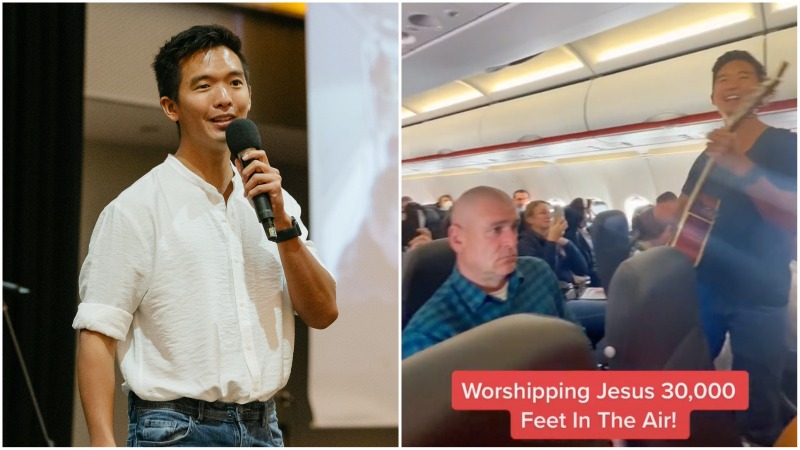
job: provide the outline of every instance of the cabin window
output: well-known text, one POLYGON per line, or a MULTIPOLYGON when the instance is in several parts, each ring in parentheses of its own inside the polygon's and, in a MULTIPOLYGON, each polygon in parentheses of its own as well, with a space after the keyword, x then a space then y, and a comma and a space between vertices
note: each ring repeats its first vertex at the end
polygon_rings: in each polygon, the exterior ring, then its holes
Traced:
POLYGON ((596 215, 602 212, 606 211, 610 209, 609 205, 604 201, 600 199, 594 198, 589 198, 591 201, 591 210, 593 215, 596 215))
POLYGON ((601 213, 610 209, 609 205, 603 200, 596 198, 590 197, 586 199, 591 201, 591 207, 589 213, 589 215, 586 220, 587 227, 590 227, 594 220, 597 215, 601 213))
POLYGON ((631 225, 633 217, 646 208, 652 204, 649 200, 641 196, 634 196, 629 198, 625 201, 624 208, 625 213, 629 223, 631 225))

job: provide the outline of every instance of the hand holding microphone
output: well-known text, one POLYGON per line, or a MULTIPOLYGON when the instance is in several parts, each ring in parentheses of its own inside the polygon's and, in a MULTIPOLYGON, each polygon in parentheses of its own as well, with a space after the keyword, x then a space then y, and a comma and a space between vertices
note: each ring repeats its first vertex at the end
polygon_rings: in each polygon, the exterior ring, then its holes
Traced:
POLYGON ((228 125, 226 132, 226 140, 232 156, 236 157, 236 166, 243 178, 245 195, 251 199, 259 220, 263 225, 269 239, 273 241, 277 240, 277 232, 275 222, 277 220, 282 229, 290 227, 292 222, 286 219, 282 197, 281 178, 278 170, 270 165, 265 152, 261 148, 261 138, 255 123, 247 119, 236 119, 228 125))

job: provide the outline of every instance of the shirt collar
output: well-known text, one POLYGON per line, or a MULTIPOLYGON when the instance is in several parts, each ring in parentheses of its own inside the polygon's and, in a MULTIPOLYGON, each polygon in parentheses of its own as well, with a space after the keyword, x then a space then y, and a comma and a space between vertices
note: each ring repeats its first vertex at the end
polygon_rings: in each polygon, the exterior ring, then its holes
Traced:
POLYGON ((451 277, 454 289, 464 300, 470 310, 474 313, 487 301, 492 301, 498 303, 504 303, 512 300, 524 280, 524 276, 521 271, 517 268, 508 276, 508 296, 506 301, 504 302, 491 296, 482 290, 474 283, 463 276, 458 270, 457 265, 453 270, 451 277))
MULTIPOLYGON (((172 154, 168 154, 166 162, 170 166, 179 174, 184 178, 193 184, 212 194, 215 194, 221 197, 218 191, 211 185, 184 165, 179 159, 172 154)), ((239 193, 243 192, 243 182, 234 164, 231 162, 231 167, 234 175, 232 180, 234 189, 233 190, 234 193, 239 193)))

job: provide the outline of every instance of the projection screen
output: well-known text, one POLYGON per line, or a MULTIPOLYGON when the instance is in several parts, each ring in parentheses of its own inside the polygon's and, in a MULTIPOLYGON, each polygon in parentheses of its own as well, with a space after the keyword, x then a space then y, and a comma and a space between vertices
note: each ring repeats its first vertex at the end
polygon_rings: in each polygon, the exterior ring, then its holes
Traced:
POLYGON ((398 166, 398 4, 309 4, 306 19, 308 123, 311 226, 323 262, 336 276, 339 318, 330 328, 310 331, 309 394, 314 427, 396 427, 398 423, 398 261, 399 257, 398 166))

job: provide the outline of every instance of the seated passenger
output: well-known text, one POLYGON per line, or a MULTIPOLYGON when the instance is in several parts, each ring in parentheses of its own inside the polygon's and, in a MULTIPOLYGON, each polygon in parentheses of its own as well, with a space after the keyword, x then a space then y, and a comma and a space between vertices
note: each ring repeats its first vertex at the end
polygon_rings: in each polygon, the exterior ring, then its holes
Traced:
POLYGON ((666 191, 657 197, 654 212, 654 216, 660 221, 668 223, 677 223, 680 215, 678 198, 674 192, 666 191))
POLYGON ((517 235, 518 217, 511 199, 506 193, 494 188, 481 186, 469 190, 458 199, 452 209, 448 240, 456 255, 456 263, 451 275, 423 306, 414 315, 402 333, 402 357, 405 358, 465 331, 498 318, 519 313, 535 313, 559 317, 574 321, 571 314, 566 311, 563 297, 556 278, 548 265, 537 258, 517 257, 517 235))
POLYGON ((577 207, 571 204, 564 209, 564 216, 567 223, 567 227, 564 234, 565 238, 574 244, 584 258, 588 271, 587 275, 590 277, 592 286, 599 286, 599 279, 595 271, 595 261, 592 247, 585 237, 581 230, 586 225, 586 213, 583 207, 577 207))
POLYGON ((447 194, 444 194, 439 197, 437 201, 436 208, 437 206, 437 211, 440 215, 440 219, 444 219, 448 212, 452 206, 453 200, 451 196, 447 194))
POLYGON ((549 203, 539 200, 528 204, 524 214, 524 219, 527 225, 519 237, 518 252, 520 256, 533 256, 545 260, 560 280, 568 284, 578 283, 582 280, 577 277, 589 277, 589 270, 586 262, 577 247, 564 236, 568 221, 562 218, 553 223, 549 203))
POLYGON ((671 227, 669 224, 656 218, 656 207, 647 208, 632 220, 632 234, 631 239, 632 243, 631 250, 631 256, 637 253, 656 246, 663 246, 668 244, 672 236, 671 227))
POLYGON ((426 221, 427 219, 424 206, 412 201, 404 205, 403 210, 403 216, 401 226, 401 247, 403 252, 407 251, 411 242, 426 231, 426 221))

